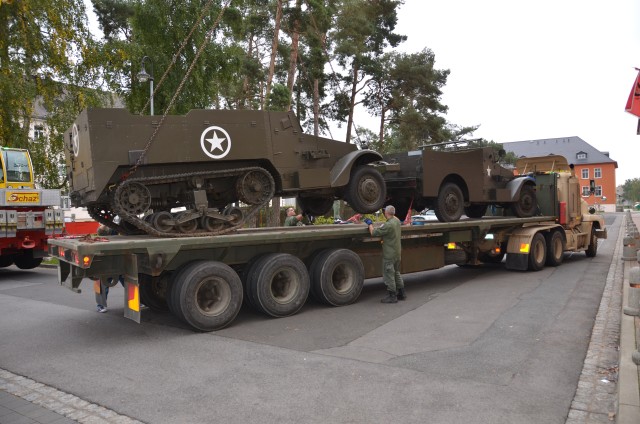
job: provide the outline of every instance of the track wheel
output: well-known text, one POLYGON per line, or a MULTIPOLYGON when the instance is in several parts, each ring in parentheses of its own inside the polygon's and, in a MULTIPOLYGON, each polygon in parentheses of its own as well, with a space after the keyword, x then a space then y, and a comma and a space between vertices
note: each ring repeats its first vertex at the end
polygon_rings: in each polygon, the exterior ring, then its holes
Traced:
POLYGON ((383 178, 379 171, 371 166, 365 165, 357 168, 352 173, 346 189, 345 197, 351 207, 358 213, 373 213, 379 210, 383 206, 386 196, 386 186, 383 178))
POLYGON ((544 237, 541 233, 536 233, 533 238, 531 242, 529 254, 529 270, 534 271, 538 271, 544 268, 546 260, 547 253, 546 248, 546 242, 544 237))
POLYGON ((443 184, 438 193, 434 209, 438 220, 444 222, 454 222, 459 220, 464 211, 464 199, 462 191, 457 184, 450 182, 443 184))
POLYGON ((275 183, 273 178, 269 172, 264 169, 254 169, 240 176, 236 182, 236 191, 240 200, 245 203, 251 205, 258 205, 268 201, 273 197, 275 190, 275 183))
POLYGON ((150 220, 153 227, 159 231, 166 232, 170 232, 173 228, 173 217, 171 213, 167 211, 163 211, 152 214, 150 220))
POLYGON ((364 267, 359 256, 352 251, 347 249, 332 249, 321 251, 314 259, 311 265, 310 270, 312 293, 315 298, 324 303, 334 306, 341 306, 350 304, 356 301, 360 294, 364 283, 364 267))
POLYGON ((260 311, 275 317, 282 317, 292 315, 300 310, 308 297, 310 286, 309 275, 303 262, 293 255, 282 253, 271 253, 263 256, 251 267, 246 276, 247 291, 251 299, 250 303, 260 311))
POLYGON ((193 328, 199 331, 207 332, 223 328, 231 323, 238 313, 242 304, 242 284, 238 275, 231 267, 220 262, 210 261, 197 261, 186 265, 172 283, 170 306, 172 312, 193 328))
POLYGON ((196 231, 198 227, 198 221, 193 215, 193 214, 187 211, 184 211, 177 214, 175 218, 176 223, 175 225, 177 230, 183 233, 187 234, 192 233, 196 231), (189 216, 193 219, 185 219, 189 217, 189 216), (185 218, 184 222, 180 222, 185 218))
POLYGON ((547 250, 546 265, 553 266, 559 266, 563 260, 565 247, 565 243, 563 235, 558 231, 554 231, 546 236, 547 250))
POLYGON ((233 220, 229 222, 231 225, 235 225, 242 221, 243 217, 243 213, 241 209, 237 207, 229 206, 223 210, 223 215, 233 217, 233 220))

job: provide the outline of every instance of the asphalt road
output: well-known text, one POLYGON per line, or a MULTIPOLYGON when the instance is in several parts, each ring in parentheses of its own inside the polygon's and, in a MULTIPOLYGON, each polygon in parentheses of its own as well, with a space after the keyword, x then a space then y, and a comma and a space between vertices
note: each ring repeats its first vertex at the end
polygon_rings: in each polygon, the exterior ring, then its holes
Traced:
POLYGON ((149 423, 564 423, 578 383, 594 321, 616 244, 622 215, 607 215, 609 239, 601 241, 596 259, 580 254, 566 255, 563 266, 525 273, 505 271, 501 265, 483 268, 452 267, 406 276, 408 300, 391 306, 378 303, 385 293, 381 280, 368 280, 358 303, 343 308, 329 308, 310 301, 297 316, 273 320, 244 308, 231 327, 214 333, 195 334, 171 316, 145 310, 141 326, 122 317, 123 288, 112 288, 108 314, 96 314, 91 283, 85 280, 82 294, 75 294, 57 285, 55 268, 23 272, 12 267, 0 270, 0 367, 149 423))

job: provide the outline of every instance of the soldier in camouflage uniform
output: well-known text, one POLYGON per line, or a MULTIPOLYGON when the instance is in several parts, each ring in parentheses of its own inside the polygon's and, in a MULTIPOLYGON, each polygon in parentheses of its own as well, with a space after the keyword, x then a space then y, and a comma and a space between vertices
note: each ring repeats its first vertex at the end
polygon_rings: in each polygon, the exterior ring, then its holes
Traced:
POLYGON ((380 301, 383 303, 397 303, 397 300, 406 300, 406 295, 402 278, 400 273, 401 255, 401 222, 395 216, 395 207, 390 205, 385 208, 384 214, 388 221, 381 226, 374 229, 371 220, 367 219, 366 222, 372 236, 377 236, 382 238, 383 255, 383 278, 389 294, 380 301))

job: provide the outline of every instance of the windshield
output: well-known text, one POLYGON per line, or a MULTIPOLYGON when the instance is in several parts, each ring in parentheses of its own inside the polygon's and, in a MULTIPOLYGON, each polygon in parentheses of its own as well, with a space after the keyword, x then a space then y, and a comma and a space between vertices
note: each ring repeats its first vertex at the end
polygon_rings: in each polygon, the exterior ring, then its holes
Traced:
POLYGON ((3 153, 6 170, 7 182, 31 182, 28 152, 24 151, 18 151, 4 150, 3 153))

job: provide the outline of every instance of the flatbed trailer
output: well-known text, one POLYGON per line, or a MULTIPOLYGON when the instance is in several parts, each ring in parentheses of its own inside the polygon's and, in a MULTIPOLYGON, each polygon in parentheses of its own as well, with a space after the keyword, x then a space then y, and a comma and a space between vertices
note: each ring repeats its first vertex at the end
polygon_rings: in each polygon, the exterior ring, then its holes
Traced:
MULTIPOLYGON (((78 293, 84 277, 108 285, 117 284, 119 274, 125 277, 125 316, 139 323, 142 311, 141 304, 156 311, 169 311, 197 331, 213 331, 229 325, 237 315, 243 302, 269 316, 280 317, 296 314, 304 304, 309 294, 330 306, 343 306, 355 302, 359 297, 365 278, 381 277, 381 253, 380 238, 370 236, 366 225, 349 224, 255 229, 242 229, 232 234, 204 237, 161 238, 147 236, 118 236, 86 238, 57 238, 49 241, 49 255, 59 259, 58 275, 60 284, 78 293)), ((554 215, 525 218, 507 217, 487 217, 450 222, 432 222, 421 226, 402 226, 402 274, 437 269, 451 264, 470 265, 501 261, 507 255, 506 268, 514 270, 540 270, 546 265, 560 265, 564 251, 586 251, 588 256, 594 256, 598 238, 607 237, 602 223, 568 231, 554 215)))

